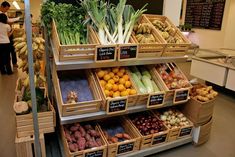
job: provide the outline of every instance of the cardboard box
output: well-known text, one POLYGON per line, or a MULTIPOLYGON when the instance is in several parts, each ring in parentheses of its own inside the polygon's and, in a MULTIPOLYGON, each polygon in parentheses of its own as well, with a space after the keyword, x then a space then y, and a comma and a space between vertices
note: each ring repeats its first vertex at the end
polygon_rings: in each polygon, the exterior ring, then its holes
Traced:
POLYGON ((193 129, 193 142, 195 146, 196 146, 206 143, 209 139, 212 125, 213 119, 212 121, 212 116, 211 119, 205 124, 201 126, 195 127, 193 129))
POLYGON ((187 117, 188 118, 193 122, 194 126, 200 126, 206 124, 210 119, 213 115, 214 103, 215 99, 211 100, 207 102, 201 102, 193 98, 191 98, 183 107, 182 111, 187 117))

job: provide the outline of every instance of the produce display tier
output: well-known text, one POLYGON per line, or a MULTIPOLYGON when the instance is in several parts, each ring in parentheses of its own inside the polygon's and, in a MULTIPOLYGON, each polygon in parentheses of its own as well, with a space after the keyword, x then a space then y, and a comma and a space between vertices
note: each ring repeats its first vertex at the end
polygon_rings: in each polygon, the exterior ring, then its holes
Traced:
MULTIPOLYGON (((78 115, 62 117, 61 114, 60 110, 58 110, 59 114, 60 121, 61 125, 73 123, 78 122, 94 120, 106 118, 114 116, 114 115, 107 115, 105 111, 99 111, 94 113, 90 113, 78 115)), ((118 114, 114 114, 116 115, 115 116, 134 113, 145 111, 149 109, 146 108, 146 105, 138 105, 136 106, 132 106, 127 108, 127 112, 118 114)), ((173 105, 172 102, 167 102, 162 106, 158 108, 161 108, 173 106, 176 106, 175 104, 173 105)))
POLYGON ((59 61, 57 53, 51 40, 51 48, 53 52, 54 60, 56 68, 56 70, 66 70, 85 69, 97 68, 106 67, 124 66, 137 65, 146 65, 162 63, 177 62, 186 62, 188 58, 188 56, 187 55, 183 56, 165 57, 151 58, 147 58, 137 59, 130 61, 124 61, 104 62, 86 61, 59 61))

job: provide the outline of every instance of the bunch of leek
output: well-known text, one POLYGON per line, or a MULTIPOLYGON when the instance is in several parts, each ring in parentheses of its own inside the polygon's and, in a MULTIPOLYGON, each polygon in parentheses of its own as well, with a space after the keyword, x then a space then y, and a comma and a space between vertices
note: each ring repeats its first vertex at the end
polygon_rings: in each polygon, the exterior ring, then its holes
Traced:
POLYGON ((119 0, 119 3, 116 5, 107 3, 102 0, 81 0, 81 4, 83 8, 87 11, 89 17, 92 22, 93 27, 94 26, 98 33, 101 44, 120 43, 118 44, 128 43, 134 26, 136 22, 137 22, 139 18, 146 10, 147 9, 144 9, 146 5, 140 9, 136 11, 135 11, 131 5, 126 5, 126 0, 119 0))

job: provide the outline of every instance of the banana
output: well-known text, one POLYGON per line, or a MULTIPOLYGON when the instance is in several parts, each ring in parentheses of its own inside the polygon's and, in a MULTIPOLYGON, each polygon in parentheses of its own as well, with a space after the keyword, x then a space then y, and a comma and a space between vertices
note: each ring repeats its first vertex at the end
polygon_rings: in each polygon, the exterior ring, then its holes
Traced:
POLYGON ((23 48, 26 44, 26 42, 22 42, 18 44, 14 47, 19 50, 19 49, 23 48))
POLYGON ((35 37, 37 38, 33 38, 33 41, 38 44, 42 43, 40 42, 42 41, 38 38, 40 37, 35 37))
POLYGON ((45 47, 42 43, 41 45, 40 43, 39 48, 41 51, 45 51, 45 47))
POLYGON ((37 45, 34 41, 32 45, 33 51, 38 49, 39 48, 38 43, 37 45))
POLYGON ((25 88, 29 86, 29 76, 26 76, 28 77, 24 80, 23 84, 25 88))

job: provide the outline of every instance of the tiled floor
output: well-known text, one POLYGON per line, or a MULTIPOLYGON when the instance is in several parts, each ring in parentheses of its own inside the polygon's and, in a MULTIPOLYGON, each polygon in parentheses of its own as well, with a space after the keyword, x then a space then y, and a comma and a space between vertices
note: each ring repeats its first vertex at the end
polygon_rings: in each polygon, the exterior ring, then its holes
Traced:
MULTIPOLYGON (((189 144, 161 153, 151 156, 154 157, 235 157, 235 135, 234 137, 235 129, 235 96, 230 94, 230 96, 220 93, 215 105, 214 115, 213 119, 214 119, 210 140, 205 144, 199 147, 194 147, 193 145, 189 144)), ((14 113, 12 107, 14 99, 14 93, 17 77, 16 71, 15 74, 10 76, 0 76, 0 128, 0 157, 16 157, 14 142, 15 136, 15 124, 14 113)), ((188 74, 190 68, 190 64, 189 63, 185 64, 180 64, 180 67, 188 74)))

